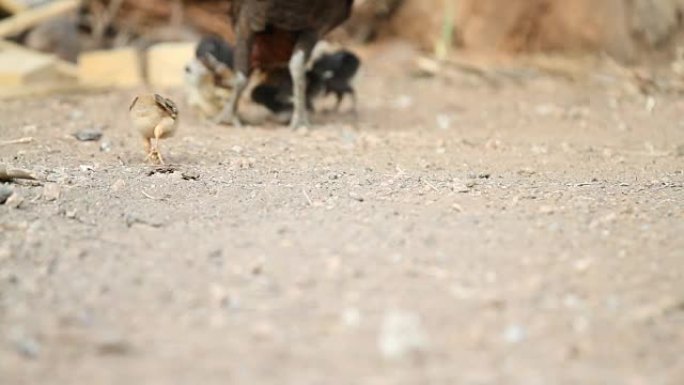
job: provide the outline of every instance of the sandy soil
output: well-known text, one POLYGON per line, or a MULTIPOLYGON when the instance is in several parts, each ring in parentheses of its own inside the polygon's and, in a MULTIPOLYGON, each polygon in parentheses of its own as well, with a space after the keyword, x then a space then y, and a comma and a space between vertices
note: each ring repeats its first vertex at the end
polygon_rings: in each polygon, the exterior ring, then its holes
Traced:
POLYGON ((13 185, 23 204, 0 206, 0 376, 2 384, 527 384, 684 384, 684 157, 683 101, 675 96, 657 95, 651 112, 643 96, 625 92, 622 84, 603 77, 576 83, 536 73, 494 86, 468 75, 428 78, 408 76, 410 51, 392 46, 370 56, 358 85, 361 101, 358 122, 349 114, 320 114, 315 128, 305 135, 272 125, 239 129, 202 123, 185 110, 179 136, 163 143, 171 168, 157 169, 143 163, 142 143, 127 127, 125 111, 134 92, 117 92, 10 101, 0 104, 0 136, 3 140, 32 135, 34 143, 0 146, 0 162, 37 171, 48 181, 40 185, 13 185), (70 134, 86 128, 103 128, 101 142, 77 142, 70 134))

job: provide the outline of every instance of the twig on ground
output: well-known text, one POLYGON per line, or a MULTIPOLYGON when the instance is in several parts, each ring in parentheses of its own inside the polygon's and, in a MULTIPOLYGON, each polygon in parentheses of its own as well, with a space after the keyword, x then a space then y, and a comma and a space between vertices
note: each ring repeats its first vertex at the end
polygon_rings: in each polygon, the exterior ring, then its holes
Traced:
POLYGON ((307 200, 310 206, 313 206, 313 202, 312 200, 304 188, 303 187, 302 192, 303 194, 307 200))
POLYGON ((30 143, 34 141, 34 137, 24 137, 18 139, 2 141, 0 143, 1 146, 19 144, 26 144, 30 143))

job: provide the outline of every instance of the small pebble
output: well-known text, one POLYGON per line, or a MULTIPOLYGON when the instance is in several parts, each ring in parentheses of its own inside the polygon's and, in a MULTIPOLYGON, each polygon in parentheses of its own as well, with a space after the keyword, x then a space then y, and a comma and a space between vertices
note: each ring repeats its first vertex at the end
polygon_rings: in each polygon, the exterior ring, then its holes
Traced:
POLYGON ((526 337, 526 331, 522 326, 518 325, 510 325, 504 330, 503 337, 506 342, 512 344, 516 344, 522 342, 526 337))
POLYGON ((518 174, 522 176, 528 177, 532 176, 536 174, 536 172, 534 169, 530 168, 525 168, 518 170, 518 174))
POLYGON ((392 359, 399 359, 414 353, 418 353, 425 350, 427 346, 427 336, 420 318, 417 314, 403 311, 391 311, 385 314, 381 328, 378 344, 380 351, 385 358, 392 359))
POLYGON ((348 308, 343 312, 342 317, 342 323, 347 327, 352 328, 356 328, 360 326, 361 322, 361 314, 359 310, 355 308, 348 308))
POLYGON ((133 348, 130 343, 121 338, 115 337, 111 337, 105 339, 98 344, 97 349, 98 354, 103 355, 110 355, 119 356, 126 355, 132 352, 133 348))
POLYGON ((24 337, 15 341, 15 347, 18 353, 24 357, 30 359, 34 359, 38 358, 41 350, 41 346, 39 342, 34 339, 30 337, 24 337))
POLYGON ((451 128, 452 122, 451 117, 448 115, 444 114, 440 114, 436 116, 437 126, 442 130, 447 130, 451 128))
POLYGON ((131 227, 136 224, 146 225, 151 227, 158 228, 163 226, 162 222, 157 221, 144 218, 134 213, 130 213, 125 216, 125 222, 127 227, 131 227))
POLYGON ((84 111, 75 109, 70 112, 69 117, 72 120, 78 120, 84 117, 84 111))
POLYGON ((97 141, 101 139, 103 134, 100 130, 96 129, 85 129, 77 132, 72 135, 78 140, 81 141, 97 141))
POLYGON ((181 174, 183 180, 187 180, 188 181, 193 180, 191 181, 196 181, 200 179, 200 175, 198 172, 194 171, 186 171, 181 174))
POLYGON ((349 195, 350 198, 359 202, 364 202, 365 199, 359 194, 355 192, 350 192, 349 195))
POLYGON ((413 106, 414 102, 413 98, 411 96, 407 95, 402 95, 398 97, 392 103, 394 108, 399 109, 407 109, 413 106))
POLYGON ((100 151, 103 152, 110 152, 112 148, 112 146, 111 142, 107 141, 102 141, 100 144, 100 151))
POLYGON ((470 192, 471 189, 467 184, 457 181, 452 185, 452 191, 460 193, 465 193, 470 192))
POLYGON ((586 272, 592 266, 593 262, 591 259, 580 259, 574 262, 573 266, 574 268, 577 272, 582 273, 586 272))

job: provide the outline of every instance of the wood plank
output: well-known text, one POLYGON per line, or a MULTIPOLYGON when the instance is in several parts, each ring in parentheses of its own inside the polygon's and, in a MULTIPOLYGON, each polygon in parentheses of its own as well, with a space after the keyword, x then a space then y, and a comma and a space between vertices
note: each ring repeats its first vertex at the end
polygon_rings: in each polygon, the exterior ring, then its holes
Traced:
POLYGON ((41 6, 27 10, 0 21, 0 37, 6 37, 18 34, 29 28, 65 13, 75 10, 81 4, 81 0, 60 0, 41 6))

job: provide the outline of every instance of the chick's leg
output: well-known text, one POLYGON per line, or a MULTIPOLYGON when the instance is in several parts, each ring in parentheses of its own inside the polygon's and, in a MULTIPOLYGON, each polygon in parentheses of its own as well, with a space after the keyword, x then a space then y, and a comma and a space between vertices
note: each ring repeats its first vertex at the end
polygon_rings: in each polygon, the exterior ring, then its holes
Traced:
POLYGON ((293 82, 294 112, 290 124, 290 129, 296 129, 302 127, 306 127, 310 125, 307 107, 307 92, 306 65, 313 49, 318 39, 316 33, 309 31, 301 34, 298 39, 294 52, 289 63, 289 68, 293 82))
POLYGON ((149 161, 151 159, 156 156, 155 155, 154 150, 152 146, 151 139, 147 138, 146 137, 143 141, 144 146, 146 154, 146 156, 145 161, 149 161))
POLYGON ((350 95, 352 102, 352 112, 355 116, 356 115, 358 114, 357 105, 357 96, 355 90, 350 87, 345 90, 345 93, 347 93, 350 95))
POLYGON ((334 109, 335 112, 339 112, 344 97, 344 93, 342 92, 335 92, 336 102, 334 109))
POLYGON ((154 134, 155 136, 153 148, 152 150, 156 157, 159 163, 163 165, 164 161, 159 148, 160 140, 160 139, 164 134, 164 129, 161 124, 156 127, 155 126, 154 134))
POLYGON ((248 84, 248 79, 250 72, 250 63, 253 40, 253 33, 250 32, 249 27, 243 27, 239 23, 236 32, 236 45, 234 53, 234 61, 235 75, 233 79, 232 91, 229 103, 224 108, 218 116, 217 121, 219 123, 230 122, 233 126, 240 127, 242 126, 238 113, 238 107, 241 96, 248 84))

